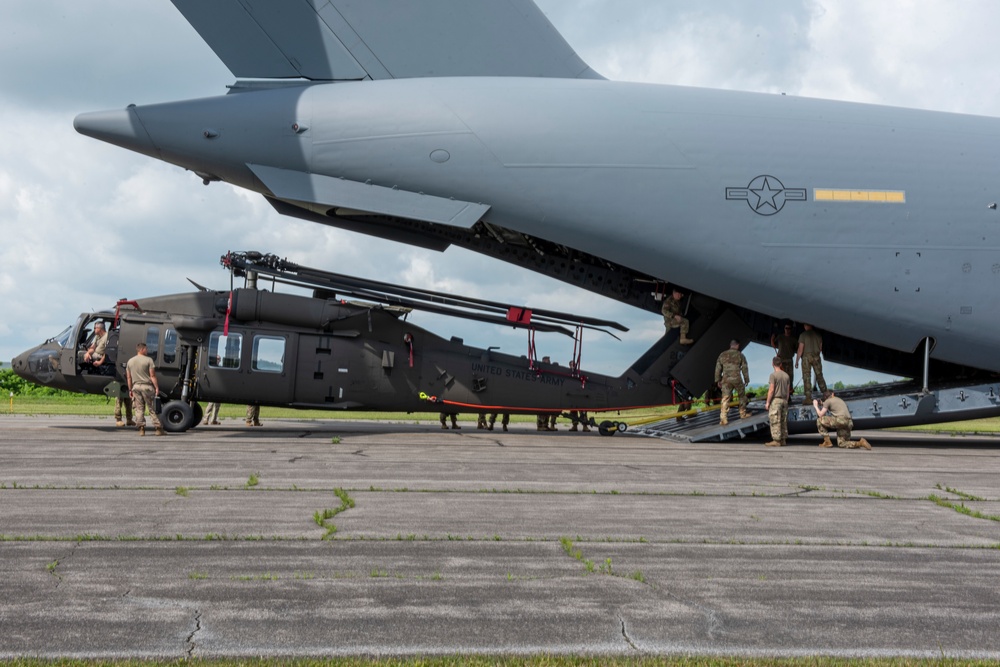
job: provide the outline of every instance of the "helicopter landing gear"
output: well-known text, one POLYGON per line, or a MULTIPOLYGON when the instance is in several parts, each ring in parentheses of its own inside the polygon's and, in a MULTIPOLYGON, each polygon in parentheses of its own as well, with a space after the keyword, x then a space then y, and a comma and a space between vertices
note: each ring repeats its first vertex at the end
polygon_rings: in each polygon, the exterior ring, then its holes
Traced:
POLYGON ((185 431, 191 428, 199 421, 195 416, 195 411, 192 406, 182 401, 177 400, 166 403, 163 407, 159 415, 160 420, 165 431, 172 433, 176 433, 185 431))

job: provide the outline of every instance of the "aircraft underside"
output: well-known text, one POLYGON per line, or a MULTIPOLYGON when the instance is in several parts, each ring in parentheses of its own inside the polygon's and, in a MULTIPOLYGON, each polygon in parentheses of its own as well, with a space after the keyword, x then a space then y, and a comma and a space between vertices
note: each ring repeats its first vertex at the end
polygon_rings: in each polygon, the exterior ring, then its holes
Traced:
MULTIPOLYGON (((469 229, 385 216, 323 216, 277 200, 268 199, 280 213, 370 235, 441 251, 452 245, 493 257, 650 312, 660 313, 661 298, 669 286, 664 280, 579 250, 567 244, 555 243, 481 220, 469 229)), ((691 293, 688 315, 692 322, 692 335, 703 338, 725 312, 730 312, 738 318, 740 330, 721 330, 715 345, 696 345, 684 354, 701 356, 699 363, 689 358, 692 373, 680 381, 696 396, 708 388, 703 378, 709 378, 718 353, 734 335, 769 347, 772 334, 781 330, 782 320, 732 303, 727 303, 703 294, 691 293)), ((904 352, 825 331, 823 355, 829 361, 898 377, 923 379, 925 348, 904 352)), ((946 381, 974 378, 985 373, 980 370, 936 360, 930 360, 927 381, 946 381)))

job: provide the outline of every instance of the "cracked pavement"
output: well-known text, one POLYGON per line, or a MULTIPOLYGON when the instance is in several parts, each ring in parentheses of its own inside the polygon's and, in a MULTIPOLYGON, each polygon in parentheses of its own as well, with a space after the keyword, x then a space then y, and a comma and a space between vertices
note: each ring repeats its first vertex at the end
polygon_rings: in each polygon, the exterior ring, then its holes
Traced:
POLYGON ((792 655, 1000 657, 1000 521, 969 516, 927 500, 931 494, 1000 520, 1000 439, 869 433, 873 452, 816 448, 817 438, 803 437, 776 451, 756 442, 677 444, 627 435, 542 434, 516 423, 509 432, 441 431, 436 424, 275 420, 250 431, 234 421, 163 438, 141 437, 100 418, 0 416, 0 658, 35 656, 137 657, 288 656, 362 654, 527 653, 792 655), (335 489, 344 490, 356 504, 323 522, 337 526, 330 539, 314 515, 342 506, 335 489))

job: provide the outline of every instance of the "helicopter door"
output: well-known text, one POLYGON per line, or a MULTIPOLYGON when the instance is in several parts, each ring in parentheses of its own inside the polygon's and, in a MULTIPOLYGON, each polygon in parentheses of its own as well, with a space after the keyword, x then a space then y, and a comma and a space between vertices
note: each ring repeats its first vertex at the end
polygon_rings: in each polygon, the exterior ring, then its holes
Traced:
POLYGON ((249 367, 247 373, 247 384, 254 393, 257 401, 267 404, 288 404, 292 399, 293 385, 295 376, 292 349, 295 336, 285 333, 255 331, 250 337, 249 352, 249 367))
POLYGON ((231 327, 227 336, 220 331, 212 332, 209 337, 207 352, 207 363, 203 364, 200 379, 202 391, 207 400, 234 403, 284 404, 291 401, 294 364, 288 363, 294 348, 287 333, 274 333, 263 331, 249 331, 231 327))

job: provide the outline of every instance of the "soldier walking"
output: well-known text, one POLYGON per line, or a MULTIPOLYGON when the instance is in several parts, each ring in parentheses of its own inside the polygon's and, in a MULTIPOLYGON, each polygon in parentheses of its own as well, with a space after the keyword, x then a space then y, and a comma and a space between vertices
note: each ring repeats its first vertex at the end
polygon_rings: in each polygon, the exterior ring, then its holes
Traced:
POLYGON ((730 348, 719 355, 715 370, 715 381, 722 391, 722 397, 720 413, 720 425, 728 425, 728 409, 732 391, 735 389, 737 393, 740 417, 744 418, 748 416, 747 410, 748 400, 746 396, 745 387, 749 380, 748 366, 746 358, 740 350, 739 342, 735 339, 730 342, 730 348))
POLYGON ((141 342, 136 345, 137 354, 128 361, 126 367, 126 376, 130 395, 133 402, 133 411, 136 418, 137 428, 140 436, 145 436, 145 412, 148 406, 151 420, 159 437, 166 434, 155 411, 155 398, 159 393, 158 383, 155 372, 155 365, 151 358, 147 356, 147 345, 141 342))

